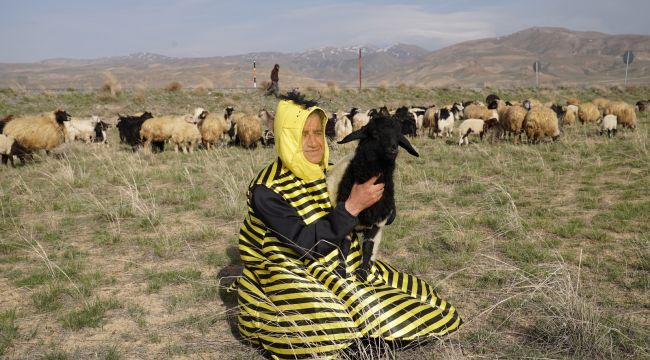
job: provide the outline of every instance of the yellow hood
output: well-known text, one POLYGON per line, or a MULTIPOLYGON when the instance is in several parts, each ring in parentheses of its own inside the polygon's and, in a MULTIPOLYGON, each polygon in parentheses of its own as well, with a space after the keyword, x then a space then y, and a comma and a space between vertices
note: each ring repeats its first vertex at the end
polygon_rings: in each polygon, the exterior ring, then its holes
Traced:
POLYGON ((294 175, 303 180, 308 181, 313 181, 324 177, 324 172, 327 167, 329 156, 329 151, 325 137, 325 126, 327 121, 327 117, 322 109, 316 106, 305 108, 289 100, 283 100, 279 102, 276 110, 274 126, 275 144, 276 151, 282 162, 294 175), (307 119, 312 112, 318 112, 321 118, 323 131, 324 151, 323 159, 320 165, 314 164, 308 161, 305 157, 302 150, 302 134, 303 128, 307 119))

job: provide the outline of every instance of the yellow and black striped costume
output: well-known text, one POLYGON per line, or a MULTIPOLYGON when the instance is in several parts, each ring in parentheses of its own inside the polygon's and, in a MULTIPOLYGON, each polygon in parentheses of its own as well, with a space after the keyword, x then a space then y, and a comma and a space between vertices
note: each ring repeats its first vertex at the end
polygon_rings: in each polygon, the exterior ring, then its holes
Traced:
POLYGON ((244 268, 238 285, 239 329, 242 336, 269 351, 274 359, 316 358, 336 358, 337 353, 354 342, 366 338, 379 338, 387 340, 412 340, 424 337, 441 336, 456 330, 462 322, 454 307, 439 297, 430 285, 414 276, 401 272, 381 261, 376 262, 366 283, 358 282, 354 274, 362 259, 358 235, 352 232, 350 251, 344 260, 339 248, 317 257, 302 255, 290 246, 290 239, 283 239, 264 224, 251 205, 250 193, 255 186, 264 186, 279 195, 298 212, 305 224, 313 223, 332 211, 324 176, 309 182, 298 178, 278 159, 259 173, 249 186, 248 210, 239 234, 239 249, 244 268), (336 270, 342 260, 346 275, 340 276, 336 270))

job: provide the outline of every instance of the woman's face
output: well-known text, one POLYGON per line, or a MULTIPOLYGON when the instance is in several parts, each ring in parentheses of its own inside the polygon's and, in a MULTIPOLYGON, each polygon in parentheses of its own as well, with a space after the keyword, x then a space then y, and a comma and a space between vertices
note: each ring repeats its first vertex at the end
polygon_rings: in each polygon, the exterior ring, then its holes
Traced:
POLYGON ((312 113, 307 119, 302 134, 302 148, 305 158, 310 162, 314 164, 320 164, 324 154, 324 141, 323 130, 320 116, 316 113, 312 113))

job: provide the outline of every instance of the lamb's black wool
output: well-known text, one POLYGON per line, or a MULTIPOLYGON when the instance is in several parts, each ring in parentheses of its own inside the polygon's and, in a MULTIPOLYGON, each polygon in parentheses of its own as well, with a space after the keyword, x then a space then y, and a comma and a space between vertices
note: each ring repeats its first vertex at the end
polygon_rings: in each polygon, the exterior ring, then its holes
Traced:
POLYGON ((393 175, 395 168, 395 163, 398 152, 398 146, 402 147, 417 158, 418 153, 402 133, 400 123, 389 117, 381 115, 375 115, 367 125, 344 138, 338 143, 345 143, 355 140, 360 140, 357 148, 340 181, 337 196, 337 203, 346 201, 350 194, 352 187, 355 183, 364 183, 374 176, 378 176, 377 183, 384 183, 384 190, 382 198, 372 206, 362 211, 358 216, 360 227, 364 228, 363 261, 360 270, 367 272, 370 268, 370 258, 372 254, 374 245, 373 240, 381 228, 383 222, 391 223, 395 216, 396 212, 394 196, 394 186, 393 175))

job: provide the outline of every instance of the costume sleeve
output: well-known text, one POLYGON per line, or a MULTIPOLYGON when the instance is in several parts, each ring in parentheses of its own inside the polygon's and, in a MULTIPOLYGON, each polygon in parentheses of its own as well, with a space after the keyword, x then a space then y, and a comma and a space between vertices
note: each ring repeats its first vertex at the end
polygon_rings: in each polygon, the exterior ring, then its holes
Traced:
POLYGON ((337 204, 332 211, 323 217, 309 224, 305 223, 294 208, 279 195, 266 187, 261 185, 254 188, 251 193, 251 204, 255 212, 266 225, 275 233, 279 240, 288 244, 302 255, 307 255, 311 257, 317 257, 328 253, 338 247, 346 236, 351 232, 358 221, 356 217, 347 212, 343 202, 337 204))

